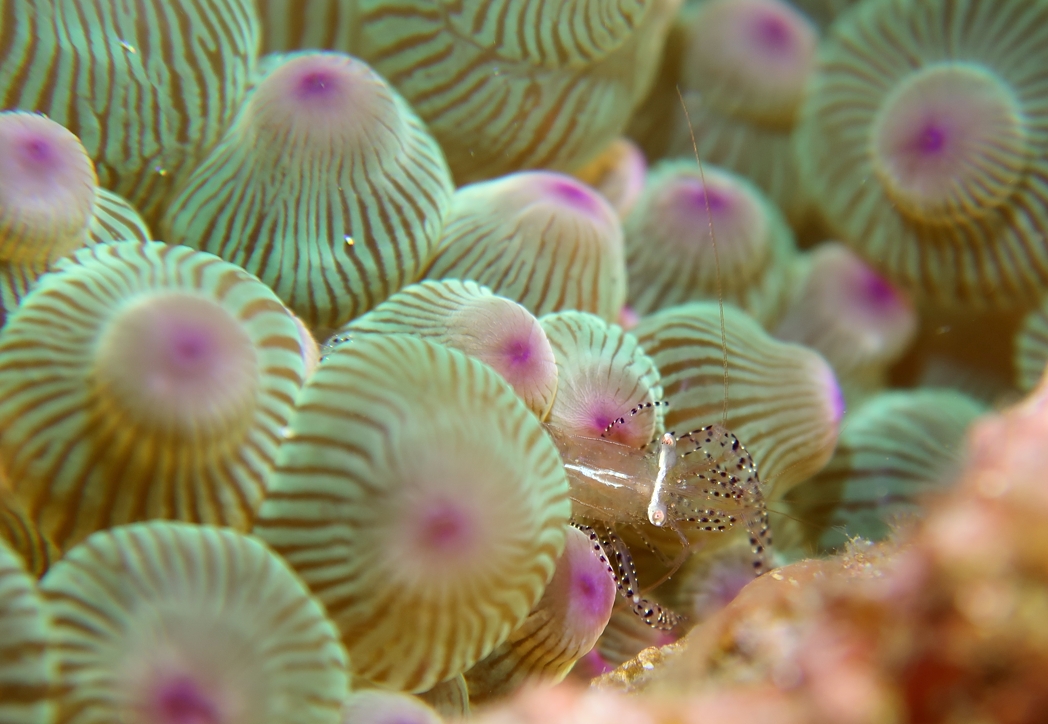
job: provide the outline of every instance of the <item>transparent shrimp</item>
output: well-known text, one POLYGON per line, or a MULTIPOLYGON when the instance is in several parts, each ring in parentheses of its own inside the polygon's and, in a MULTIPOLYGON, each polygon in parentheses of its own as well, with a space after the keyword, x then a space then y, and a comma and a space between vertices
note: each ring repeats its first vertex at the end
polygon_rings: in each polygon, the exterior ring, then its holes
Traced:
MULTIPOLYGON (((680 566, 692 543, 689 532, 724 533, 740 525, 747 529, 753 554, 753 566, 756 576, 768 569, 771 539, 767 510, 756 465, 736 436, 721 425, 712 425, 677 437, 668 432, 659 438, 656 451, 640 450, 608 440, 554 434, 568 474, 577 527, 589 534, 598 551, 609 564, 609 572, 634 612, 655 628, 668 629, 680 622, 680 617, 641 596, 632 555, 617 531, 624 527, 632 528, 647 542, 654 528, 673 530, 684 549, 662 581, 680 566)), ((648 403, 629 412, 634 416, 656 403, 648 403)), ((620 418, 610 425, 607 433, 626 419, 620 418)))

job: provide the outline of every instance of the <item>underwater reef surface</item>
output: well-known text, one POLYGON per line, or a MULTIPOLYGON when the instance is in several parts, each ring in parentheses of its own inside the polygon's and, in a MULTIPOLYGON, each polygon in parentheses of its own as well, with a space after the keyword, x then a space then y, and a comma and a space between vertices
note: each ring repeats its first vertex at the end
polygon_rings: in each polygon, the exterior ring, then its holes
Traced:
POLYGON ((1048 720, 1048 488, 1043 475, 1048 422, 1048 0, 0 0, 0 721, 4 724, 340 724, 435 722, 1039 722, 1048 720))

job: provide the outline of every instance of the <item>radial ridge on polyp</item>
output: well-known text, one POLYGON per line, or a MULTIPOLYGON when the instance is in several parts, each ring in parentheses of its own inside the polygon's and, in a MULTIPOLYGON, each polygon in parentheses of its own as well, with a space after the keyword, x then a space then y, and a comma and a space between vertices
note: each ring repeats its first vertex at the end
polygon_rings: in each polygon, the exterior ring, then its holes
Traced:
POLYGON ((537 316, 562 310, 573 309, 594 313, 608 321, 615 321, 625 300, 626 284, 622 232, 616 213, 598 193, 571 177, 556 173, 536 171, 519 173, 459 188, 453 196, 449 216, 433 258, 424 275, 429 279, 456 278, 473 280, 490 288, 494 293, 513 299, 537 316))
POLYGON ((452 185, 442 152, 417 117, 395 91, 363 62, 338 53, 305 53, 288 55, 262 78, 241 109, 233 125, 183 187, 167 211, 162 227, 168 242, 191 245, 238 264, 266 282, 307 325, 324 336, 418 278, 435 245, 451 198, 452 185))
POLYGON ((131 724, 283 724, 292 721, 308 724, 339 724, 342 705, 349 691, 347 658, 334 625, 287 564, 255 538, 231 530, 162 521, 156 521, 100 531, 69 551, 40 582, 55 622, 54 647, 59 666, 59 718, 64 721, 119 722, 131 724))
POLYGON ((875 541, 887 537, 893 525, 905 523, 923 514, 922 502, 931 493, 949 485, 956 467, 963 458, 965 436, 972 422, 987 410, 984 406, 956 390, 929 388, 883 392, 863 403, 850 417, 843 429, 834 456, 822 471, 793 489, 788 496, 790 507, 807 524, 803 529, 808 542, 822 550, 838 549, 856 535, 875 541))
POLYGON ((514 0, 467 0, 445 8, 426 0, 379 0, 361 4, 356 22, 369 31, 353 33, 350 51, 369 61, 398 88, 429 125, 447 153, 458 184, 469 183, 524 169, 541 168, 568 170, 590 160, 623 130, 630 114, 647 91, 656 70, 668 26, 680 4, 679 0, 583 0, 567 3, 521 3, 514 0))
POLYGON ((557 369, 552 349, 539 321, 521 305, 507 298, 492 294, 490 290, 472 281, 447 279, 439 281, 428 280, 404 288, 369 312, 344 326, 331 340, 336 343, 357 335, 375 333, 400 333, 416 335, 457 349, 488 364, 501 374, 539 419, 544 419, 550 410, 557 387, 557 369))
POLYGON ((1007 308, 1032 303, 1048 283, 1048 256, 1038 230, 1046 226, 1048 194, 1041 180, 1046 165, 1042 149, 1048 141, 1048 98, 1034 70, 1048 61, 1048 4, 1040 0, 972 0, 955 13, 955 3, 870 0, 835 22, 820 50, 818 66, 806 96, 797 133, 797 148, 803 179, 834 233, 907 291, 938 304, 1007 308))
POLYGON ((831 367, 819 354, 799 345, 777 341, 769 336, 756 321, 732 305, 723 306, 728 369, 726 390, 719 305, 712 303, 688 303, 649 315, 632 331, 661 373, 664 393, 672 403, 666 412, 665 426, 673 430, 688 431, 712 424, 726 426, 745 444, 761 471, 765 500, 780 498, 789 488, 818 471, 832 455, 844 409, 844 399, 831 367))
POLYGON ((8 423, 0 436, 0 464, 44 533, 64 550, 93 531, 121 523, 152 518, 169 518, 247 527, 262 496, 284 425, 305 372, 298 333, 290 314, 268 288, 242 270, 211 255, 161 243, 120 242, 82 249, 41 280, 0 331, 0 414, 8 423))
POLYGON ((767 326, 781 314, 790 293, 791 266, 796 254, 793 235, 780 211, 752 184, 733 173, 707 165, 702 168, 693 160, 678 160, 659 163, 650 174, 640 199, 624 224, 629 280, 628 303, 641 315, 684 302, 723 298, 738 305, 767 326))
POLYGON ((419 693, 465 670, 501 643, 524 619, 541 596, 563 548, 570 507, 567 482, 558 452, 535 417, 494 369, 451 348, 404 334, 363 335, 333 349, 303 388, 280 455, 277 470, 254 531, 290 562, 325 606, 341 630, 355 674, 386 687, 419 693))
POLYGON ((55 720, 54 683, 57 666, 52 648, 53 634, 50 614, 39 594, 34 579, 27 573, 21 557, 0 539, 0 617, 4 621, 0 631, 0 690, 5 694, 0 699, 0 721, 16 724, 50 724, 55 720))

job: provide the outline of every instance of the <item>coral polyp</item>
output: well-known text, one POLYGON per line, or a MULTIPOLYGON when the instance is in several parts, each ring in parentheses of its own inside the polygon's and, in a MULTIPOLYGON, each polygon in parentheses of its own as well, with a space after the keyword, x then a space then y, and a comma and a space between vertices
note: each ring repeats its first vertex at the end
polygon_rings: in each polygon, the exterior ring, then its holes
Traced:
POLYGON ((223 138, 191 176, 166 211, 162 228, 166 241, 202 249, 244 267, 269 285, 306 325, 325 336, 416 279, 434 249, 453 189, 443 154, 415 114, 381 77, 361 61, 336 53, 304 53, 281 58, 260 80, 223 138))
POLYGON ((136 520, 170 518, 247 528, 260 502, 280 437, 305 371, 297 327, 288 312, 270 290, 242 270, 211 255, 161 243, 122 242, 82 249, 39 282, 0 332, 0 416, 8 421, 0 436, 0 464, 44 534, 63 550, 95 530, 136 520))
POLYGON ((624 224, 630 289, 628 304, 641 315, 686 302, 722 298, 744 309, 764 324, 771 324, 780 316, 791 293, 792 265, 797 254, 792 233, 780 211, 751 183, 736 174, 708 165, 701 167, 690 159, 659 163, 650 174, 640 199, 624 224))
POLYGON ((59 124, 41 115, 14 111, 0 113, 0 262, 7 264, 40 264, 55 260, 86 243, 88 227, 94 212, 96 179, 94 167, 79 139, 59 124))
MULTIPOLYGON (((766 193, 791 221, 802 222, 808 207, 807 193, 800 178, 792 146, 792 136, 805 88, 815 66, 818 35, 810 21, 786 0, 701 0, 680 15, 677 54, 671 58, 673 85, 663 90, 664 105, 671 114, 670 150, 673 155, 691 157, 695 149, 701 159, 746 177, 766 193)), ((657 131, 666 134, 661 124, 657 131)))
POLYGON ((592 648, 610 618, 615 597, 615 585, 605 570, 608 564, 594 550, 589 537, 579 529, 568 529, 567 544, 558 562, 556 571, 540 600, 524 622, 494 651, 467 671, 465 676, 472 701, 478 703, 504 696, 522 686, 555 683, 563 679, 576 661, 592 648))
POLYGON ((621 225, 613 208, 597 192, 570 176, 536 171, 517 173, 460 188, 454 194, 448 219, 436 251, 424 275, 431 279, 455 278, 471 279, 490 288, 495 293, 517 301, 537 316, 562 310, 579 310, 595 314, 608 321, 616 321, 626 297, 626 276, 621 225))
POLYGON ((609 144, 600 155, 585 166, 575 171, 574 175, 585 183, 599 191, 608 201, 622 219, 626 218, 639 197, 645 182, 647 167, 645 156, 639 147, 632 141, 624 137, 620 137, 609 144))
POLYGON ((282 560, 255 538, 226 529, 158 521, 100 531, 68 552, 40 582, 55 622, 54 647, 59 666, 59 718, 86 724, 120 721, 129 724, 276 724, 292 720, 306 724, 339 724, 341 708, 349 690, 346 654, 322 608, 282 560))
POLYGON ((528 4, 505 0, 473 0, 437 7, 427 0, 369 0, 359 3, 355 24, 369 32, 352 32, 348 50, 371 62, 416 107, 445 149, 458 183, 468 183, 524 169, 541 168, 568 170, 593 158, 624 129, 630 113, 646 92, 656 71, 663 40, 680 0, 632 0, 610 3, 605 0, 528 4))
POLYGON ((662 432, 662 407, 661 403, 662 390, 658 383, 659 372, 632 335, 594 315, 573 311, 545 315, 540 320, 552 347, 558 370, 557 392, 547 423, 554 435, 605 439, 640 449, 662 432), (642 414, 629 414, 635 409, 642 414))
POLYGON ((368 313, 348 324, 329 340, 329 345, 351 340, 354 335, 399 333, 412 334, 455 348, 488 364, 501 374, 534 413, 544 420, 549 412, 557 387, 557 369, 550 343, 538 320, 521 305, 507 298, 492 294, 490 290, 472 281, 447 280, 428 280, 408 287, 393 295, 368 313))
POLYGON ((825 243, 813 250, 799 265, 803 266, 805 278, 784 315, 772 330, 776 338, 806 345, 821 353, 831 364, 844 385, 852 389, 873 388, 883 384, 887 368, 900 359, 917 334, 918 314, 910 298, 867 264, 853 251, 840 243, 825 243))
POLYGON ((146 0, 122 6, 103 0, 60 0, 44 3, 4 0, 0 4, 0 16, 6 19, 0 31, 0 109, 17 108, 44 113, 79 136, 96 165, 102 185, 128 199, 152 221, 161 213, 175 185, 217 140, 243 98, 260 36, 258 17, 251 0, 146 0))
POLYGON ((522 622, 542 594, 564 544, 570 508, 567 480, 555 448, 536 417, 492 368, 457 351, 409 335, 364 335, 336 347, 310 378, 300 396, 267 498, 260 510, 254 531, 288 560, 324 604, 340 628, 356 674, 388 688, 421 693, 458 674, 492 651, 522 622))
POLYGON ((893 281, 921 298, 938 304, 1002 309, 1034 304, 1048 282, 1048 258, 1036 230, 1044 225, 1043 147, 1048 139, 1048 101, 1036 72, 1047 50, 1048 5, 1024 0, 953 2, 870 0, 842 17, 830 30, 804 103, 796 141, 802 174, 832 231, 893 281))
POLYGON ((692 303, 669 308, 645 318, 634 331, 641 345, 661 372, 664 395, 672 402, 666 413, 666 426, 671 429, 698 429, 714 423, 737 433, 753 455, 769 488, 764 495, 772 500, 820 469, 832 455, 844 409, 844 399, 832 369, 820 355, 802 346, 773 340, 752 318, 729 304, 723 307, 725 349, 722 345, 721 307, 713 303, 692 303))

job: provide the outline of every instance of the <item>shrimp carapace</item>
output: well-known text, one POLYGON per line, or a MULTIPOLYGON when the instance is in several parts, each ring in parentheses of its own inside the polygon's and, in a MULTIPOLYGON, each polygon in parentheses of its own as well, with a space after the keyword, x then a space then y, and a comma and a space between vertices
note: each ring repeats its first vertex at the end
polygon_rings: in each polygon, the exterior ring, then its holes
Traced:
POLYGON ((758 576, 768 569, 772 541, 767 509, 757 468, 751 456, 735 435, 721 425, 711 425, 677 437, 667 432, 657 441, 657 450, 637 449, 608 440, 553 434, 568 473, 576 526, 593 534, 611 563, 608 570, 636 613, 657 628, 672 628, 680 617, 641 597, 634 555, 643 555, 656 561, 655 569, 670 567, 667 577, 680 565, 693 543, 702 543, 704 534, 726 532, 740 525, 746 528, 753 553, 753 569, 758 576))

